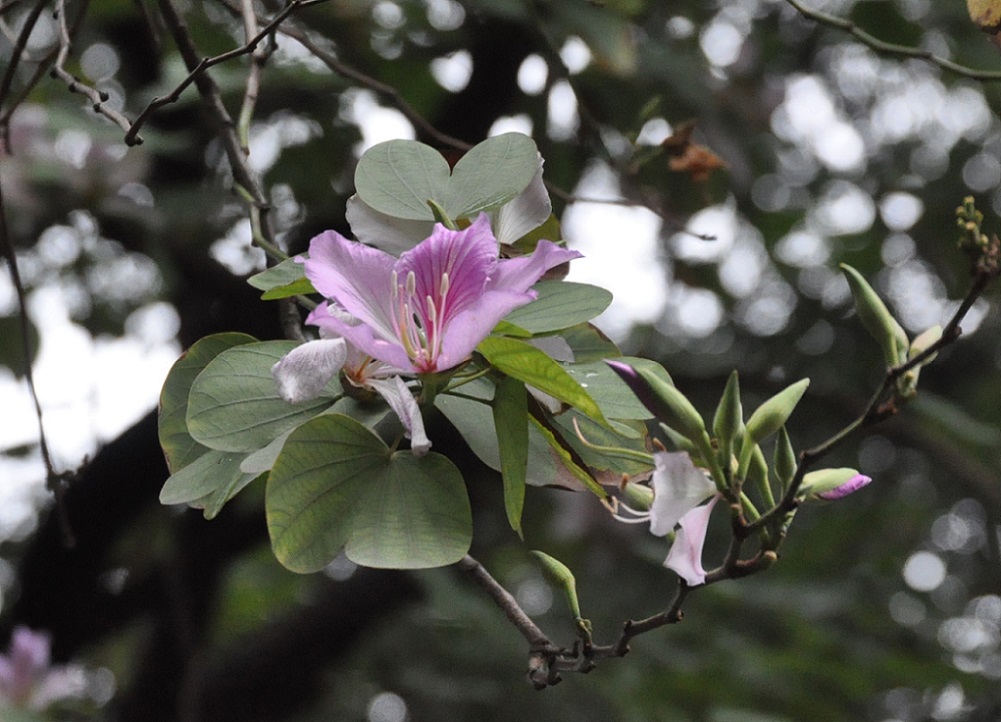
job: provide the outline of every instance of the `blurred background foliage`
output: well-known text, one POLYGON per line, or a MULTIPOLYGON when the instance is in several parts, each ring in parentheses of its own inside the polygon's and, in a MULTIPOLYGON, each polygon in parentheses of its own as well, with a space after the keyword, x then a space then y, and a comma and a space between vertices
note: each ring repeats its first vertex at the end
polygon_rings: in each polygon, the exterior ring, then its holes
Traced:
MULTIPOLYGON (((756 578, 714 586, 690 598, 683 623, 634 640, 632 654, 538 694, 523 681, 526 646, 479 590, 453 568, 412 574, 359 570, 339 560, 324 574, 301 578, 281 569, 268 550, 259 489, 242 497, 212 523, 155 502, 165 474, 150 414, 164 373, 183 348, 205 333, 233 329, 278 338, 277 312, 242 283, 261 264, 213 122, 193 86, 151 116, 136 147, 58 79, 30 80, 60 46, 56 6, 75 18, 66 69, 109 96, 108 104, 131 118, 182 81, 186 71, 154 3, 1 1, 0 67, 10 68, 15 41, 36 6, 44 6, 0 110, 10 147, 0 154, 4 206, 40 347, 34 367, 58 468, 92 459, 66 493, 66 517, 78 543, 69 550, 48 493, 23 376, 17 300, 5 263, 0 278, 1 629, 5 638, 18 623, 51 632, 54 660, 90 669, 86 700, 56 717, 164 721, 367 719, 373 722, 456 719, 645 720, 1001 720, 1001 644, 999 319, 994 288, 971 311, 962 340, 922 373, 920 395, 902 414, 841 449, 831 465, 855 466, 876 479, 865 491, 833 504, 802 509, 777 567, 756 578)), ((275 233, 294 252, 327 227, 348 233, 343 211, 360 149, 389 137, 415 137, 448 152, 440 136, 407 121, 400 99, 439 132, 469 143, 509 129, 531 132, 541 150, 566 240, 594 260, 576 276, 615 290, 618 301, 603 322, 625 352, 657 358, 708 415, 731 368, 740 370, 746 409, 796 377, 813 382, 789 429, 797 449, 820 441, 858 414, 881 375, 880 352, 855 319, 837 263, 849 262, 868 276, 912 335, 944 320, 967 290, 967 262, 957 250, 954 208, 973 193, 993 230, 1001 207, 1001 83, 976 81, 922 59, 880 52, 778 0, 561 0, 332 0, 298 10, 285 22, 265 71, 250 135, 249 166, 262 177, 275 233), (726 163, 703 178, 661 143, 693 119, 693 140, 726 163)), ((478 519, 473 552, 557 640, 572 640, 570 616, 526 553, 541 547, 571 566, 598 641, 610 641, 624 619, 657 613, 674 593, 663 543, 641 528, 616 525, 594 500, 555 491, 529 489, 523 545, 505 525, 499 478, 459 451, 478 519)), ((811 0, 810 7, 849 20, 878 37, 987 71, 1001 71, 1000 51, 970 21, 963 4, 912 0, 811 0)), ((174 0, 204 57, 245 43, 236 0, 174 0)), ((209 70, 234 116, 243 96, 250 60, 244 55, 209 70)), ((440 419, 435 445, 461 444, 440 419)), ((265 0, 253 4, 266 20, 281 4, 265 0)), ((722 528, 708 552, 722 554, 722 528)))

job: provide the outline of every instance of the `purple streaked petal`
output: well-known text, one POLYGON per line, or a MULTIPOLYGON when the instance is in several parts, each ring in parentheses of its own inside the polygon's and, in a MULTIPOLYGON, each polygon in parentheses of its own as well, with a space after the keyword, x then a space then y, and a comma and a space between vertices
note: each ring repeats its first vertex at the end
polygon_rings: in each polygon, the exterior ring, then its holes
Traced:
POLYGON ((655 468, 652 481, 654 497, 650 512, 650 532, 657 536, 663 536, 670 532, 685 515, 716 492, 716 486, 703 471, 696 467, 686 452, 661 452, 654 453, 655 468))
POLYGON ((871 478, 862 474, 858 474, 853 477, 843 484, 829 491, 817 494, 817 497, 826 500, 836 500, 844 497, 866 486, 871 482, 871 478))
POLYGON ((415 276, 415 296, 422 301, 429 296, 439 305, 438 312, 443 325, 447 323, 447 319, 474 303, 482 296, 484 289, 498 262, 498 245, 491 231, 487 214, 481 214, 474 223, 464 230, 452 231, 437 223, 428 239, 412 250, 401 255, 397 268, 400 283, 412 271, 415 276), (448 273, 449 282, 444 304, 440 304, 442 275, 448 273))
POLYGON ((388 340, 377 335, 372 328, 365 324, 351 324, 340 315, 331 314, 326 304, 321 304, 308 315, 306 323, 318 326, 322 331, 340 336, 347 340, 358 349, 366 354, 406 373, 414 373, 418 372, 400 342, 394 337, 388 340))
POLYGON ((469 357, 480 342, 487 337, 500 320, 513 310, 534 300, 534 293, 515 293, 504 291, 489 291, 482 294, 476 302, 447 320, 447 326, 443 329, 441 350, 439 354, 438 370, 444 370, 458 365, 469 357))
POLYGON ((527 291, 550 269, 583 256, 579 252, 563 248, 547 240, 541 240, 531 255, 508 259, 502 259, 498 264, 497 269, 487 287, 499 290, 527 291))
POLYGON ((309 341, 293 349, 271 367, 271 374, 275 381, 280 395, 287 403, 297 403, 317 398, 329 381, 339 373, 344 364, 347 353, 345 340, 341 338, 309 341))
POLYGON ((384 252, 346 239, 334 231, 327 231, 311 239, 308 259, 304 262, 306 274, 316 290, 329 299, 336 301, 343 309, 373 329, 383 338, 391 339, 396 337, 392 300, 392 275, 396 259, 384 252))
POLYGON ((431 443, 426 434, 420 409, 412 393, 400 376, 395 376, 388 379, 369 379, 367 385, 378 393, 388 404, 398 416, 406 431, 406 436, 411 439, 411 450, 417 456, 424 456, 431 447, 431 443))
POLYGON ((718 495, 713 497, 708 504, 692 509, 681 518, 679 531, 663 565, 679 575, 691 588, 705 583, 706 573, 701 561, 702 554, 710 516, 714 506, 722 496, 718 495))

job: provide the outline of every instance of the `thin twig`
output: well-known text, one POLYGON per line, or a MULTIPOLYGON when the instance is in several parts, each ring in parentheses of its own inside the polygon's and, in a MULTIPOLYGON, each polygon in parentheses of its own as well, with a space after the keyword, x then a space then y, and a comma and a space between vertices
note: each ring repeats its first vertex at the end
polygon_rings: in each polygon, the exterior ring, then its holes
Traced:
MULTIPOLYGON (((0 82, 0 109, 5 104, 19 63, 30 36, 48 0, 39 0, 28 14, 11 52, 9 64, 0 82)), ((5 122, 0 128, 3 144, 7 152, 11 152, 9 133, 9 127, 5 122)))
MULTIPOLYGON (((316 4, 315 0, 307 3, 302 0, 292 0, 287 6, 242 46, 210 58, 199 58, 196 50, 189 37, 188 47, 192 54, 183 57, 190 73, 167 95, 154 98, 141 112, 124 138, 127 145, 139 144, 138 131, 155 111, 166 105, 176 102, 187 87, 205 77, 208 69, 225 61, 254 52, 260 42, 266 38, 295 10, 305 6, 316 4)), ((175 17, 177 12, 171 11, 175 17)))
MULTIPOLYGON (((91 102, 93 111, 109 119, 127 133, 132 131, 132 123, 126 116, 111 108, 106 104, 109 99, 108 93, 98 90, 66 71, 65 63, 69 55, 71 44, 71 36, 66 17, 65 0, 57 0, 55 14, 58 20, 60 41, 58 54, 51 72, 54 77, 63 81, 71 93, 80 93, 86 96, 91 102)), ((84 0, 80 12, 85 12, 89 0, 84 0)), ((136 137, 136 144, 141 143, 143 139, 136 137)))
POLYGON ((849 34, 876 52, 908 58, 915 58, 927 61, 943 69, 961 76, 980 81, 1001 81, 1001 71, 988 71, 971 68, 954 62, 928 50, 891 43, 883 40, 858 27, 853 21, 810 8, 798 0, 784 0, 806 18, 849 34))
POLYGON ((57 473, 51 457, 43 421, 43 413, 34 381, 32 362, 32 347, 25 289, 19 271, 16 252, 9 228, 2 188, 0 184, 0 244, 4 255, 8 260, 9 271, 18 301, 19 311, 19 332, 24 355, 24 374, 37 419, 40 451, 45 468, 47 486, 54 496, 64 544, 68 548, 75 546, 75 538, 68 520, 64 499, 64 494, 69 483, 75 476, 74 472, 57 473))

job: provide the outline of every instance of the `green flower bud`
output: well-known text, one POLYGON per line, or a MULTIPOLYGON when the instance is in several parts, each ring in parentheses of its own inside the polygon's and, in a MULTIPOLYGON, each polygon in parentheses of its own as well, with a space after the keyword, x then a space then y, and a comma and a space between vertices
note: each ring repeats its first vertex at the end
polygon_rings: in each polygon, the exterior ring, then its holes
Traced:
POLYGON ((725 449, 731 449, 734 441, 740 431, 740 427, 743 422, 743 415, 740 397, 738 375, 736 369, 730 376, 716 411, 713 422, 713 431, 725 449))
POLYGON ((786 422, 805 392, 809 384, 809 379, 801 379, 773 396, 756 409, 747 422, 745 432, 750 445, 759 443, 778 431, 786 422))
POLYGON ((784 426, 779 429, 774 452, 774 467, 776 476, 783 489, 787 488, 795 473, 798 464, 796 455, 786 430, 784 426))
POLYGON ((854 300, 857 314, 861 322, 871 336, 879 342, 884 352, 884 360, 889 368, 906 360, 906 352, 910 345, 906 333, 889 311, 875 291, 857 270, 846 264, 842 263, 840 267, 847 278, 854 300))
POLYGON ((617 361, 605 361, 609 366, 623 379, 637 397, 658 420, 679 432, 695 444, 699 445, 706 430, 704 421, 695 408, 681 392, 646 368, 635 368, 617 361))
POLYGON ((576 589, 575 577, 566 565, 554 558, 540 551, 532 550, 531 554, 538 561, 547 580, 562 590, 566 598, 571 611, 575 619, 582 619, 576 589))

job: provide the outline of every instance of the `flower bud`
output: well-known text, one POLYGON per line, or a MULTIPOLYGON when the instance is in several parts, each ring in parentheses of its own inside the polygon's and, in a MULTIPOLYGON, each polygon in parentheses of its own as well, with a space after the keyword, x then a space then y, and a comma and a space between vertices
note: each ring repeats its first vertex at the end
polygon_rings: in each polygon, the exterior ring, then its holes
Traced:
POLYGON ((854 300, 857 314, 859 319, 870 335, 880 343, 884 353, 884 360, 889 368, 906 360, 906 353, 909 343, 906 333, 890 312, 871 286, 857 270, 843 263, 839 265, 847 278, 854 300))
POLYGON ((783 489, 787 488, 795 473, 797 466, 797 458, 785 427, 779 429, 774 452, 774 458, 773 462, 776 475, 783 489))
POLYGON ((871 482, 871 478, 861 474, 856 469, 846 468, 829 468, 808 473, 804 476, 800 492, 804 496, 813 496, 827 500, 834 500, 844 497, 865 486, 871 482))
POLYGON ((786 422, 805 392, 809 384, 809 379, 801 379, 773 396, 756 409, 747 422, 745 433, 747 437, 744 446, 751 446, 760 442, 778 431, 786 422))
POLYGON ((562 590, 566 598, 571 611, 575 619, 581 619, 581 614, 576 589, 575 577, 568 567, 558 560, 540 551, 532 550, 531 553, 539 563, 547 580, 562 590))
POLYGON ((619 361, 605 361, 625 382, 637 397, 655 417, 659 421, 679 432, 696 445, 700 445, 706 429, 704 421, 697 411, 683 394, 672 385, 659 378, 651 370, 644 368, 637 369, 619 361))
POLYGON ((740 397, 738 375, 736 370, 730 375, 714 417, 713 426, 714 433, 721 442, 723 447, 729 449, 738 435, 743 421, 743 415, 740 397))

